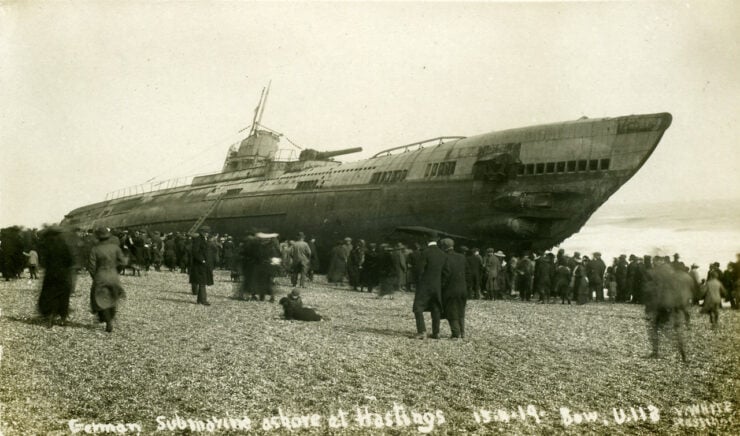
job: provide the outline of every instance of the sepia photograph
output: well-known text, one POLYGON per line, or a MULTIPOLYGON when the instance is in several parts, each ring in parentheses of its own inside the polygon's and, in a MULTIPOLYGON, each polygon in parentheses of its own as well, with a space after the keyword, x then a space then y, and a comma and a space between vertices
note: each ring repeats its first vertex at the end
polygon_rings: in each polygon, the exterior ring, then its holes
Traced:
POLYGON ((1 1, 0 6, 0 436, 113 434, 512 435, 737 435, 740 431, 740 79, 740 3, 732 1, 155 1, 1 1))

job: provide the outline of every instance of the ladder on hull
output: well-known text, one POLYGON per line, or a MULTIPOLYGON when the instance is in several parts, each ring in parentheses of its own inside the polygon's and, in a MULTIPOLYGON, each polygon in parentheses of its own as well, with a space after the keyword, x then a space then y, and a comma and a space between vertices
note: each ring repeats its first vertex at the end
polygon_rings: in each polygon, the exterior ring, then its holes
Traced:
POLYGON ((206 211, 202 214, 189 230, 188 233, 195 233, 216 208, 226 194, 226 191, 222 191, 222 192, 218 194, 206 211))
POLYGON ((105 215, 109 214, 112 210, 112 206, 106 206, 101 210, 95 218, 91 221, 89 225, 88 224, 89 229, 95 229, 95 225, 97 222, 99 220, 105 215))

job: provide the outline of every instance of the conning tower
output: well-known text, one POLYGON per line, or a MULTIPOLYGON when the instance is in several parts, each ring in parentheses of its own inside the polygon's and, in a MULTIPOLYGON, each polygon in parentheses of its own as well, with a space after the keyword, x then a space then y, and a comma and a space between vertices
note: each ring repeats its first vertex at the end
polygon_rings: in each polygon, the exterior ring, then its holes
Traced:
POLYGON ((260 129, 256 129, 249 136, 242 141, 237 149, 232 148, 228 154, 222 172, 230 172, 245 169, 266 163, 273 160, 277 152, 280 135, 274 132, 260 129))

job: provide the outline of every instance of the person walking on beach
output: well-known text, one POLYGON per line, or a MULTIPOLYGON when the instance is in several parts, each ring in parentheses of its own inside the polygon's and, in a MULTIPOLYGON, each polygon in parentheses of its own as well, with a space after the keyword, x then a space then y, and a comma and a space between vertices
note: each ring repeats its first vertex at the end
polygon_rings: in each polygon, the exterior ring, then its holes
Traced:
POLYGON ((124 292, 120 282, 117 270, 118 266, 126 262, 125 257, 119 245, 110 240, 111 234, 109 230, 101 227, 96 230, 95 234, 99 242, 91 250, 87 262, 87 269, 93 280, 90 293, 91 311, 97 315, 99 322, 104 322, 108 333, 113 331, 113 321, 115 317, 118 300, 123 296, 124 292))
POLYGON ((718 324, 719 310, 721 306, 722 296, 727 296, 727 292, 724 286, 718 279, 716 272, 712 271, 709 276, 709 280, 704 285, 704 300, 701 312, 709 314, 710 323, 712 329, 717 328, 718 324))
POLYGON ((668 326, 672 327, 680 355, 683 362, 688 360, 684 335, 684 330, 689 326, 687 317, 694 284, 688 273, 675 271, 670 265, 660 258, 656 257, 651 274, 651 279, 647 284, 645 295, 645 311, 649 321, 649 336, 652 349, 651 357, 659 357, 660 330, 668 326))
POLYGON ((60 316, 63 326, 69 314, 69 299, 75 288, 75 257, 72 249, 67 242, 65 235, 68 230, 58 226, 53 226, 41 231, 40 247, 41 257, 45 271, 38 303, 38 310, 41 316, 46 318, 48 328, 52 328, 55 317, 60 316))
POLYGON ((207 297, 206 286, 213 285, 213 276, 214 260, 212 251, 208 248, 208 236, 211 228, 207 226, 203 226, 198 230, 199 234, 192 240, 191 255, 191 261, 189 273, 189 281, 192 293, 197 296, 197 304, 201 304, 205 306, 210 306, 207 297))
POLYGON ((27 257, 27 261, 29 272, 29 279, 38 279, 37 274, 37 270, 39 262, 39 257, 37 252, 35 249, 31 249, 28 253, 24 252, 22 253, 27 257))

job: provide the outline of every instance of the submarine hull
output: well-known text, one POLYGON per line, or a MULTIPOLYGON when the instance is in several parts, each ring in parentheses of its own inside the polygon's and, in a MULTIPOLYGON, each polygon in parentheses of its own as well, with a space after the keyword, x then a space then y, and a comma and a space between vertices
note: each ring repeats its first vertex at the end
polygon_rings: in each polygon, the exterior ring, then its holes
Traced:
POLYGON ((398 228, 413 226, 436 230, 500 249, 515 251, 548 249, 578 231, 598 208, 640 169, 660 141, 673 118, 667 113, 612 118, 588 119, 488 133, 353 162, 315 165, 306 162, 296 171, 276 172, 266 171, 257 176, 234 177, 235 173, 219 174, 190 185, 116 198, 77 209, 66 215, 62 223, 76 227, 145 228, 167 232, 188 231, 199 219, 218 233, 239 236, 254 229, 280 233, 281 238, 293 238, 301 230, 325 247, 344 237, 378 242, 392 237, 398 228))

